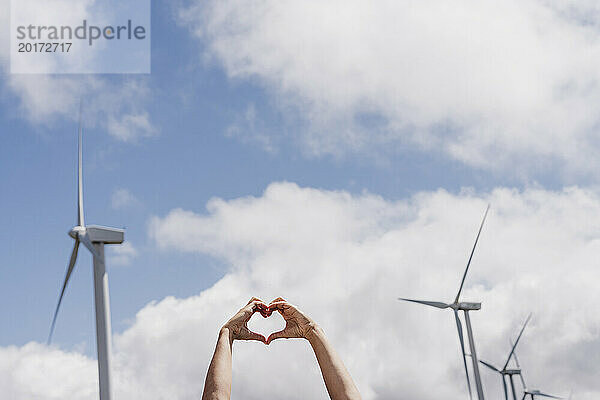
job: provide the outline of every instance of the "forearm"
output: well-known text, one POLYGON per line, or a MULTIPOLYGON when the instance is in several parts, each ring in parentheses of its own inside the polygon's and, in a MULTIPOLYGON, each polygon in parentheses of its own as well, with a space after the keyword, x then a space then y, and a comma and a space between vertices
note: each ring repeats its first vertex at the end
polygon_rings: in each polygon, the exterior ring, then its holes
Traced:
POLYGON ((307 336, 315 354, 328 392, 332 400, 360 400, 361 396, 344 364, 326 338, 322 329, 316 326, 307 336))
POLYGON ((231 393, 232 371, 232 342, 231 333, 228 328, 222 328, 220 331, 215 351, 207 373, 202 400, 229 400, 231 393))

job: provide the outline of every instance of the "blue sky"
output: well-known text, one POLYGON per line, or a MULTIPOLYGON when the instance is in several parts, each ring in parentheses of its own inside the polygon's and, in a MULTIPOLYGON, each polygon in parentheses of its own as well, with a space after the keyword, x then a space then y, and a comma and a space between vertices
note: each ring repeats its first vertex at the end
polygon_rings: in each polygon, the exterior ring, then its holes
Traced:
MULTIPOLYGON (((355 155, 342 158, 306 156, 292 143, 286 143, 274 153, 267 152, 257 145, 226 137, 223 133, 249 102, 255 105, 266 129, 273 132, 291 129, 281 124, 281 115, 271 107, 272 100, 256 82, 233 82, 215 65, 199 63, 195 56, 203 48, 169 16, 173 8, 163 3, 155 3, 153 16, 152 73, 147 79, 153 93, 149 111, 161 134, 135 143, 122 143, 98 129, 86 129, 84 142, 85 205, 87 222, 127 228, 126 236, 141 253, 130 266, 110 268, 111 301, 116 305, 112 311, 114 329, 123 329, 138 309, 148 302, 170 295, 184 297, 197 293, 211 285, 224 274, 223 265, 209 258, 157 251, 146 235, 146 220, 153 215, 162 215, 175 206, 200 212, 211 197, 232 198, 260 194, 271 181, 289 181, 304 186, 360 193, 365 190, 392 199, 440 187, 457 192, 463 185, 485 190, 505 180, 492 174, 468 168, 439 156, 409 150, 400 152, 379 166, 368 156, 355 155), (139 206, 118 210, 111 208, 111 195, 120 188, 128 189, 140 202, 139 206)), ((14 305, 2 309, 0 319, 17 322, 0 332, 0 345, 21 345, 31 340, 43 341, 47 337, 50 321, 73 242, 66 234, 75 220, 76 122, 56 116, 46 125, 31 125, 19 115, 19 97, 5 90, 2 106, 3 145, 1 150, 3 194, 1 212, 5 227, 2 231, 3 276, 0 289, 4 304, 14 305)), ((55 340, 67 346, 87 342, 86 352, 92 354, 94 347, 91 258, 83 253, 60 315, 55 340)), ((107 77, 120 83, 122 77, 107 77)))
MULTIPOLYGON (((84 189, 86 222, 126 228, 126 239, 137 253, 121 266, 108 261, 113 331, 119 335, 140 324, 136 312, 168 307, 167 295, 185 300, 230 284, 226 273, 237 279, 236 261, 260 271, 260 257, 237 258, 237 248, 253 248, 252 237, 240 245, 229 220, 205 205, 213 198, 221 199, 233 209, 245 210, 236 199, 252 197, 250 210, 272 200, 268 187, 285 196, 314 196, 316 190, 345 210, 346 201, 335 196, 345 192, 376 221, 377 229, 394 235, 393 222, 402 227, 407 248, 426 248, 430 236, 442 241, 439 262, 447 262, 445 238, 465 250, 454 266, 463 263, 486 201, 496 201, 498 205, 497 239, 508 246, 517 240, 513 227, 534 222, 539 243, 528 244, 525 238, 514 254, 527 254, 533 271, 523 272, 523 285, 537 288, 532 303, 546 295, 532 276, 544 270, 532 254, 552 253, 542 241, 547 232, 558 244, 581 243, 568 261, 582 262, 581 283, 596 275, 590 255, 598 233, 595 222, 577 213, 589 205, 597 206, 597 136, 600 69, 591 55, 599 50, 600 28, 580 23, 576 16, 595 7, 587 2, 565 6, 530 0, 527 12, 511 1, 499 9, 490 2, 445 15, 442 4, 410 13, 389 2, 379 8, 352 1, 332 14, 337 2, 313 3, 300 13, 292 2, 247 2, 152 2, 152 73, 148 75, 49 76, 10 76, 4 54, 0 54, 0 129, 2 140, 0 148, 0 255, 0 348, 45 341, 73 244, 67 233, 76 221, 76 141, 79 94, 84 93, 84 189), (127 137, 117 133, 112 120, 124 121, 128 113, 145 116, 152 129, 127 137), (583 245, 578 232, 570 235, 571 221, 578 221, 588 234, 583 245), (189 243, 166 228, 172 227, 197 234, 189 243), (194 212, 189 226, 176 218, 178 208, 194 212), (211 223, 232 234, 208 234, 202 227, 211 223), (35 86, 46 78, 59 83, 60 93, 52 91, 52 85, 35 86), (557 233, 550 235, 543 221, 549 214, 557 233), (114 204, 118 191, 131 197, 123 204, 114 204), (165 234, 168 243, 162 248, 152 234, 165 234), (461 31, 463 18, 474 24, 461 31), (556 41, 555 30, 569 40, 556 41), (295 182, 301 190, 277 182, 295 182), (414 210, 410 217, 397 210, 414 210), (354 21, 353 14, 369 16, 354 21)), ((59 347, 95 358, 91 255, 82 250, 58 318, 54 342, 59 347)), ((489 267, 487 276, 475 274, 469 294, 488 294, 490 303, 504 299, 496 290, 519 287, 519 283, 506 283, 489 267)), ((600 340, 595 319, 577 339, 576 344, 595 346, 600 340)), ((296 210, 287 204, 265 215, 265 221, 284 220, 296 210)), ((406 274, 402 288, 424 287, 425 278, 406 274)), ((500 245, 482 249, 486 261, 505 254, 500 245)), ((502 327, 505 335, 523 319, 519 313, 502 327)), ((545 323, 568 318, 569 308, 556 311, 545 323)), ((487 332, 481 342, 496 346, 501 339, 487 332)), ((545 278, 558 282, 561 274, 557 266, 545 278)), ((600 388, 589 382, 585 392, 592 397, 600 388)), ((263 255, 279 257, 277 243, 263 255)), ((315 196, 315 209, 330 207, 315 196)), ((438 376, 450 376, 460 369, 460 364, 438 376)), ((536 376, 551 382, 558 372, 536 376)), ((348 210, 348 220, 361 219, 348 210)), ((429 259, 424 255, 412 261, 419 263, 429 259)), ((494 322, 482 324, 491 332, 494 322)))

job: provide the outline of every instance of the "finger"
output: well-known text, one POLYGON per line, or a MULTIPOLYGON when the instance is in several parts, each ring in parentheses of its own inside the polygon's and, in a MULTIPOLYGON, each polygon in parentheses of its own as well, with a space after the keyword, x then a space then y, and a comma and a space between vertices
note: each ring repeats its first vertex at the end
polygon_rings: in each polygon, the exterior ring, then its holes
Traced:
POLYGON ((262 302, 262 300, 256 297, 252 297, 248 303, 246 304, 248 305, 256 301, 262 302))
POLYGON ((261 300, 256 298, 253 298, 244 308, 254 312, 261 309, 264 310, 268 309, 268 305, 261 300))
POLYGON ((284 301, 280 301, 276 302, 272 302, 270 305, 269 303, 269 310, 271 311, 276 310, 280 312, 280 313, 285 310, 290 308, 291 306, 290 304, 284 301))
POLYGON ((269 308, 272 309, 282 309, 287 308, 291 305, 285 301, 279 301, 277 302, 272 302, 269 304, 269 308))
POLYGON ((266 304, 262 302, 256 301, 254 304, 253 310, 254 312, 259 311, 264 317, 267 312, 268 312, 269 308, 266 304))
POLYGON ((246 328, 243 340, 250 340, 259 341, 266 344, 268 342, 267 341, 263 335, 253 332, 246 328))
POLYGON ((288 335, 285 328, 284 330, 283 330, 270 334, 266 341, 266 343, 267 345, 271 343, 274 340, 282 338, 288 338, 288 335))
POLYGON ((272 313, 271 309, 270 311, 268 307, 269 306, 265 306, 265 307, 259 310, 264 319, 265 318, 269 317, 272 313))
POLYGON ((245 322, 248 322, 255 312, 260 312, 263 317, 265 317, 265 313, 267 312, 268 308, 266 304, 259 300, 255 300, 247 305, 245 308, 245 319, 244 317, 245 322))
POLYGON ((281 297, 277 297, 277 298, 271 301, 271 303, 280 302, 285 302, 286 300, 281 297))
POLYGON ((263 317, 265 318, 269 317, 272 313, 272 311, 266 303, 261 303, 259 307, 260 307, 260 311, 263 317))

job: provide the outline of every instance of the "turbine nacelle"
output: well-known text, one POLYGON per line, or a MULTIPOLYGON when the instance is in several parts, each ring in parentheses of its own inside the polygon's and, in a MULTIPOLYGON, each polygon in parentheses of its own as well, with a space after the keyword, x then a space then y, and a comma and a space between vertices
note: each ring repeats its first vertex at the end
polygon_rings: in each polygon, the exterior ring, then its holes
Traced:
POLYGON ((452 308, 458 310, 469 311, 480 310, 481 308, 481 303, 467 302, 458 302, 460 303, 456 303, 451 306, 452 308))
POLYGON ((124 230, 122 229, 102 226, 94 225, 90 225, 85 228, 87 235, 93 243, 115 244, 119 244, 123 243, 124 239, 124 230))
POLYGON ((68 233, 71 238, 81 240, 86 235, 92 243, 117 244, 123 243, 124 239, 124 229, 93 225, 87 226, 89 227, 77 226, 73 227, 68 233))
POLYGON ((500 372, 504 375, 518 375, 522 372, 521 371, 520 369, 508 369, 500 372))

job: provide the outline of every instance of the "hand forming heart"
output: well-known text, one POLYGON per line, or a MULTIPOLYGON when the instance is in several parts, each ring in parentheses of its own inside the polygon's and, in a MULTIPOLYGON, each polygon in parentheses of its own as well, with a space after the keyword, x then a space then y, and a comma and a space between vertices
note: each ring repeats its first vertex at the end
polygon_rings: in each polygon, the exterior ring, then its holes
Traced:
POLYGON ((268 305, 258 298, 253 297, 240 311, 223 326, 219 334, 214 354, 207 373, 202 400, 231 399, 233 340, 254 340, 269 344, 274 340, 281 338, 304 338, 308 340, 316 356, 326 387, 331 399, 336 400, 361 400, 360 395, 342 361, 327 340, 324 332, 316 323, 297 308, 279 296, 268 305), (275 310, 286 320, 284 329, 270 334, 267 339, 262 335, 252 331, 248 328, 248 322, 257 311, 265 318, 270 317, 275 310))
POLYGON ((225 324, 224 328, 228 328, 230 332, 230 340, 255 340, 260 341, 266 344, 270 344, 273 340, 281 338, 307 338, 311 331, 316 330, 316 324, 308 317, 294 306, 290 304, 280 297, 277 298, 267 305, 258 298, 253 297, 244 308, 243 308, 232 318, 225 324), (259 312, 265 318, 270 317, 273 311, 278 311, 284 319, 286 324, 284 329, 273 333, 266 340, 263 335, 253 332, 248 328, 247 323, 255 312, 259 312))

